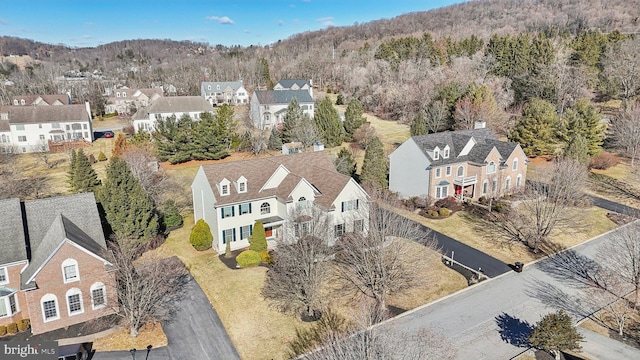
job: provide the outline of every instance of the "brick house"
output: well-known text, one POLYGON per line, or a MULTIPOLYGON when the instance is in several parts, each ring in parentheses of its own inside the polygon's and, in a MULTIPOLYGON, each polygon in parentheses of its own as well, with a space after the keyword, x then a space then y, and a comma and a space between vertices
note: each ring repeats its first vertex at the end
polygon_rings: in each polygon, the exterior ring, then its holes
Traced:
POLYGON ((115 276, 112 265, 104 258, 106 244, 94 195, 89 193, 20 202, 19 198, 0 200, 0 244, 3 250, 0 254, 0 326, 27 318, 31 319, 32 334, 38 334, 80 323, 113 313, 117 306, 117 296, 115 292, 115 276))
POLYGON ((515 191, 524 186, 527 172, 527 158, 519 144, 498 140, 491 130, 484 128, 479 129, 445 132, 411 137, 390 154, 389 185, 390 190, 398 193, 402 198, 423 197, 438 199, 454 196, 460 200, 469 199, 477 200, 481 197, 498 197, 515 191))
MULTIPOLYGON (((232 250, 239 249, 249 246, 248 237, 252 235, 254 222, 261 220, 264 225, 268 241, 284 238, 286 221, 301 208, 311 208, 312 204, 327 215, 329 231, 336 239, 347 232, 366 232, 368 228, 368 195, 353 178, 337 172, 330 157, 324 151, 303 153, 212 164, 201 165, 191 186, 193 198, 194 220, 204 219, 210 227, 214 239, 212 246, 218 252, 224 251, 228 241, 232 250)), ((333 240, 329 239, 329 245, 333 245, 333 240)))

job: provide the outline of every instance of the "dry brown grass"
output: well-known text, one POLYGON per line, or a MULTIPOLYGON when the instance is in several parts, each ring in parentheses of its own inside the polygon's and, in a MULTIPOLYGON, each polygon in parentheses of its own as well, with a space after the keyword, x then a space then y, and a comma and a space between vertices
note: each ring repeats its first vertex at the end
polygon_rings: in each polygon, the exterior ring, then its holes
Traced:
MULTIPOLYGON (((509 243, 496 239, 495 235, 482 229, 487 227, 480 219, 464 211, 457 212, 448 218, 442 219, 428 219, 410 211, 399 209, 394 210, 436 231, 440 232, 472 247, 490 255, 506 263, 512 263, 516 261, 527 263, 543 256, 543 254, 533 254, 523 243, 509 243)), ((581 219, 580 223, 576 222, 576 226, 567 228, 553 232, 550 241, 554 244, 564 248, 576 245, 616 227, 606 216, 608 211, 595 207, 585 209, 570 209, 575 213, 574 219, 581 219)))
POLYGON ((92 126, 95 129, 107 128, 122 127, 129 125, 132 125, 132 119, 118 116, 113 116, 111 117, 94 118, 92 126))
MULTIPOLYGON (((232 341, 243 359, 263 359, 267 356, 274 359, 284 359, 288 342, 294 338, 296 327, 310 326, 293 317, 285 315, 269 307, 268 302, 261 296, 260 291, 265 280, 266 268, 260 267, 237 270, 230 269, 221 262, 213 250, 198 252, 187 242, 194 218, 190 215, 185 218, 185 227, 172 232, 166 242, 153 253, 166 257, 176 255, 184 263, 205 293, 220 317, 232 341)), ((411 309, 465 287, 467 282, 462 276, 447 268, 441 263, 439 255, 434 252, 430 255, 429 267, 425 271, 431 273, 438 279, 435 284, 417 289, 408 295, 392 299, 389 304, 406 309, 411 309)))
POLYGON ((165 346, 169 343, 159 323, 150 323, 144 325, 140 330, 139 335, 134 338, 130 336, 128 328, 122 328, 113 333, 97 339, 93 343, 93 348, 97 351, 114 351, 121 350, 126 351, 133 348, 139 349, 143 349, 150 345, 151 345, 155 348, 165 346))

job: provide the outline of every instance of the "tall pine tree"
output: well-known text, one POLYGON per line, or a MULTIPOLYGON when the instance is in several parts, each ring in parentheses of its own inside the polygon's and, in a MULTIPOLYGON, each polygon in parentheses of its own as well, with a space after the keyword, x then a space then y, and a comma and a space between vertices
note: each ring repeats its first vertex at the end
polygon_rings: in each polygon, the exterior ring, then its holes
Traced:
POLYGON ((193 134, 193 140, 194 148, 192 154, 192 158, 199 160, 214 160, 221 159, 228 156, 228 152, 227 145, 221 139, 220 132, 220 128, 217 121, 212 114, 207 112, 202 114, 199 122, 193 124, 194 129, 193 134))
POLYGON ((113 157, 107 167, 104 183, 98 194, 98 199, 104 209, 107 221, 118 239, 129 239, 136 240, 142 243, 157 235, 158 229, 158 218, 153 201, 133 175, 127 163, 119 157, 113 157))
POLYGON ((172 164, 185 162, 191 160, 194 144, 192 140, 192 134, 193 121, 189 115, 185 114, 178 120, 175 115, 157 121, 152 136, 160 159, 164 161, 168 161, 172 164))
POLYGON ((356 98, 352 98, 350 102, 349 102, 345 111, 345 116, 344 127, 347 135, 350 139, 356 130, 367 120, 363 115, 363 109, 361 104, 356 98))
POLYGON ((555 132, 558 127, 559 121, 556 112, 555 105, 545 100, 537 99, 533 99, 525 105, 523 111, 523 116, 519 119, 511 133, 509 139, 520 144, 527 155, 535 155, 552 154, 555 142, 555 132))
POLYGON ((426 119, 424 112, 425 111, 419 110, 417 115, 413 121, 410 126, 410 132, 411 136, 424 135, 428 133, 428 129, 426 119))
POLYGON ((590 104, 588 100, 584 99, 579 101, 571 108, 567 109, 558 133, 560 140, 568 144, 578 136, 581 136, 586 142, 589 156, 593 156, 600 152, 605 133, 605 127, 600 122, 602 117, 596 107, 590 104))
POLYGON ((383 144, 378 137, 374 137, 370 142, 365 152, 364 160, 360 177, 361 183, 366 186, 371 186, 377 188, 387 188, 388 184, 388 165, 384 150, 383 144))
POLYGON ((71 167, 69 174, 69 179, 70 191, 74 193, 93 192, 96 187, 100 185, 100 182, 94 169, 93 169, 89 160, 81 148, 77 152, 73 152, 72 158, 74 162, 71 167))
POLYGON ((277 127, 273 127, 268 141, 268 145, 269 149, 274 150, 280 150, 282 147, 283 142, 281 138, 280 132, 277 127))
POLYGON ((315 127, 323 141, 328 147, 334 147, 340 145, 345 137, 344 128, 340 119, 340 117, 337 111, 334 107, 329 97, 325 97, 318 106, 314 114, 314 121, 315 127))
POLYGON ((283 118, 282 131, 282 141, 285 143, 295 141, 294 136, 295 131, 299 124, 302 120, 304 113, 299 104, 298 100, 294 97, 289 104, 283 118))
POLYGON ((340 151, 337 155, 337 157, 334 161, 334 164, 338 172, 345 175, 352 177, 356 174, 356 164, 354 160, 350 151, 342 147, 340 151))

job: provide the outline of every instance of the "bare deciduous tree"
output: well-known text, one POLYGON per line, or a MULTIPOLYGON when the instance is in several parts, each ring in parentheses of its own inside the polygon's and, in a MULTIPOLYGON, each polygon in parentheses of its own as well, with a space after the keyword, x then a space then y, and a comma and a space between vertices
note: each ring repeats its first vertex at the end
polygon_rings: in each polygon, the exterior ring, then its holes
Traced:
POLYGON ((386 309, 387 299, 389 295, 403 292, 416 286, 422 285, 430 281, 420 269, 426 258, 425 254, 407 245, 409 241, 414 240, 424 245, 424 251, 435 248, 434 241, 420 225, 390 210, 385 206, 381 204, 390 199, 391 195, 374 195, 375 201, 371 201, 369 205, 369 225, 367 233, 348 233, 336 242, 336 253, 334 261, 334 284, 337 290, 349 297, 354 299, 371 298, 379 309, 386 309))
POLYGON ((586 168, 577 161, 569 159, 559 159, 554 163, 552 169, 535 181, 528 181, 524 193, 525 198, 515 207, 509 211, 502 213, 491 213, 488 218, 502 236, 508 240, 522 242, 535 252, 539 251, 547 238, 554 230, 570 225, 575 226, 574 218, 569 210, 573 206, 582 202, 584 198, 583 189, 585 185, 587 176, 586 168))
POLYGON ((640 59, 637 55, 638 48, 640 45, 640 40, 636 39, 630 39, 609 48, 604 61, 604 74, 614 86, 616 86, 620 92, 622 97, 629 98, 635 94, 640 87, 640 59))
POLYGON ((51 169, 54 165, 51 161, 51 155, 48 144, 45 140, 39 140, 37 144, 34 146, 34 150, 35 150, 34 154, 39 160, 43 162, 47 169, 51 169))
POLYGON ((600 248, 598 254, 600 258, 600 263, 605 264, 608 271, 612 274, 611 278, 627 284, 633 288, 634 294, 633 300, 634 308, 637 308, 640 294, 640 223, 635 222, 620 229, 613 234, 611 239, 603 244, 600 248))
POLYGON ((441 131, 447 127, 447 120, 449 113, 447 106, 445 101, 434 101, 427 106, 425 110, 426 114, 425 118, 425 122, 427 129, 429 133, 433 133, 441 131))
POLYGON ((166 259, 146 258, 136 260, 136 255, 140 250, 130 242, 124 241, 121 246, 111 243, 111 251, 107 252, 106 257, 115 267, 116 285, 116 291, 118 298, 117 314, 123 319, 125 325, 129 328, 131 336, 136 337, 140 328, 148 322, 166 320, 171 318, 174 307, 174 301, 181 297, 183 283, 186 279, 187 271, 177 258, 166 259))
POLYGON ((640 104, 635 103, 622 110, 620 114, 612 119, 610 127, 611 134, 617 147, 631 156, 631 166, 633 167, 637 153, 640 148, 640 104))
POLYGON ((330 265, 329 256, 331 252, 329 244, 333 242, 328 214, 316 206, 312 204, 304 207, 300 206, 291 211, 285 224, 283 238, 278 241, 273 259, 274 265, 268 270, 262 291, 263 296, 271 301, 272 305, 284 312, 300 314, 305 318, 312 319, 318 316, 323 307, 321 292, 330 265))

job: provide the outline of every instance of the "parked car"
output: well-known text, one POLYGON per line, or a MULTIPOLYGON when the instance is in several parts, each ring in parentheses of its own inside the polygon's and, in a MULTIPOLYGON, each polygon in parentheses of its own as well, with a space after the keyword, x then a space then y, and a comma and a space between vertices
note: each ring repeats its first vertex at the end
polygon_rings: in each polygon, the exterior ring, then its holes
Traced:
POLYGON ((111 131, 105 131, 103 137, 106 138, 112 138, 114 137, 114 133, 111 131))
POLYGON ((58 360, 84 360, 89 359, 92 352, 92 342, 88 342, 86 343, 63 345, 59 347, 58 352, 58 360))

